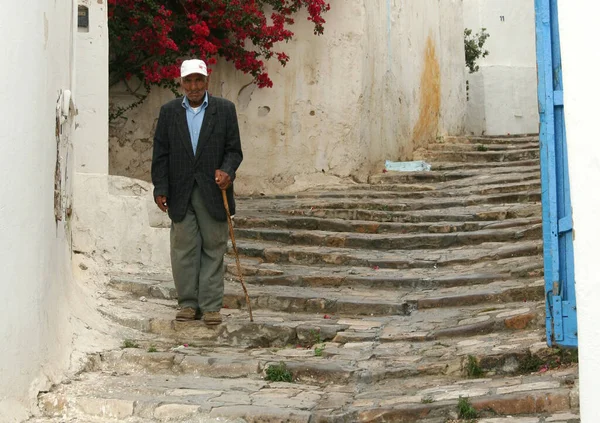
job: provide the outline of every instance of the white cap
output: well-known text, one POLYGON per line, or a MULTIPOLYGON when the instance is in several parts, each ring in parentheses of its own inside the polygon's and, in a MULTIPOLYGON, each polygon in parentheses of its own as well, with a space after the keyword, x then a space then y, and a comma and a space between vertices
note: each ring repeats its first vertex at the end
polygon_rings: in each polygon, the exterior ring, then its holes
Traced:
POLYGON ((186 60, 182 62, 181 69, 181 78, 185 77, 191 74, 198 73, 205 76, 208 76, 207 67, 205 62, 201 60, 195 59, 190 60, 186 60))

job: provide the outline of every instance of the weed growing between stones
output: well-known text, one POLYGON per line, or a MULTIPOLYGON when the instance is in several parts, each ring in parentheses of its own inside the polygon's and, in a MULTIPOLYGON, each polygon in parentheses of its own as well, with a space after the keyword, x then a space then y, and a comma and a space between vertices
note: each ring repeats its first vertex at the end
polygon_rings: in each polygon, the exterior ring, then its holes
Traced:
POLYGON ((265 380, 269 381, 278 382, 293 382, 293 377, 287 368, 286 364, 283 361, 278 364, 274 364, 267 367, 265 380))
POLYGON ((324 346, 323 345, 315 347, 314 352, 315 356, 318 357, 322 357, 324 349, 324 346))
POLYGON ((521 374, 527 374, 537 372, 544 372, 548 370, 555 369, 564 366, 568 366, 575 363, 578 363, 578 349, 573 349, 550 348, 535 355, 528 351, 527 351, 526 356, 520 360, 518 371, 521 374))
POLYGON ((457 407, 458 417, 461 419, 474 419, 478 417, 478 414, 471 404, 469 399, 461 396, 458 401, 457 407))
POLYGON ((428 396, 424 396, 421 400, 421 403, 426 404, 433 403, 434 401, 432 397, 428 396))
POLYGON ((536 355, 532 355, 531 351, 527 351, 525 358, 520 361, 518 369, 519 373, 526 374, 539 371, 544 362, 541 358, 536 355))
POLYGON ((322 342, 320 334, 320 331, 312 329, 311 329, 309 333, 311 339, 310 340, 313 345, 316 344, 321 344, 322 342))
POLYGON ((478 145, 477 147, 477 151, 484 152, 488 151, 488 147, 484 145, 478 145))
POLYGON ((157 351, 156 347, 152 346, 151 345, 148 349, 148 352, 151 353, 156 353, 157 351))
POLYGON ((121 349, 122 348, 139 348, 139 345, 134 341, 129 339, 125 339, 123 342, 121 349))
POLYGON ((482 377, 484 373, 479 364, 477 360, 474 356, 469 355, 467 359, 467 363, 465 368, 466 370, 467 376, 470 378, 478 378, 482 377))

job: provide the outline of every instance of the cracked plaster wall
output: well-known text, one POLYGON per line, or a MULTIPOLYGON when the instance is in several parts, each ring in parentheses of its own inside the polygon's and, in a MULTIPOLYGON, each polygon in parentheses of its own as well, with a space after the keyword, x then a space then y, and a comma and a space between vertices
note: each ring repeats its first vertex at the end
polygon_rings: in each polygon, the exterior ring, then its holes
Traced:
POLYGON ((5 100, 0 108, 2 154, 0 158, 0 179, 2 186, 2 201, 0 205, 0 232, 2 236, 0 255, 1 280, 4 291, 0 299, 0 345, 0 422, 15 422, 25 420, 35 405, 38 391, 49 388, 52 383, 59 381, 69 365, 72 346, 71 302, 75 301, 70 263, 69 199, 71 191, 68 173, 73 166, 69 155, 71 134, 75 127, 68 106, 64 117, 58 102, 61 91, 74 88, 74 35, 75 7, 72 1, 31 0, 27 3, 3 2, 2 15, 11 17, 0 24, 0 37, 3 41, 3 64, 0 68, 0 76, 4 82, 0 87, 0 96, 5 100))
MULTIPOLYGON (((274 62, 269 64, 269 73, 275 83, 272 89, 257 89, 249 77, 236 71, 227 63, 218 63, 211 77, 211 93, 235 101, 239 117, 245 159, 238 173, 237 192, 242 193, 299 190, 332 176, 364 180, 369 173, 380 171, 386 159, 411 160, 413 150, 442 135, 462 133, 464 128, 465 101, 462 0, 422 0, 402 1, 332 0, 324 36, 316 37, 304 16, 299 16, 295 27, 296 39, 283 47, 292 59, 285 68, 274 62)), ((110 174, 149 180, 152 137, 160 105, 172 98, 172 93, 155 91, 143 105, 110 126, 110 174)), ((110 101, 119 105, 131 100, 122 87, 112 87, 110 101)))

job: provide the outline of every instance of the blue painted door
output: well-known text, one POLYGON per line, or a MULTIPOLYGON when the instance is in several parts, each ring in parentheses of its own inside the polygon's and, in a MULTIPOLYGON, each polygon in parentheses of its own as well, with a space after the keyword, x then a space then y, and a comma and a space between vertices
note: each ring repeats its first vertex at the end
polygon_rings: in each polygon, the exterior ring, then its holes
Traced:
POLYGON ((545 287, 546 297, 546 328, 548 344, 569 347, 577 347, 577 319, 576 314, 572 219, 564 116, 562 71, 559 34, 557 0, 535 0, 537 64, 538 70, 538 94, 540 121, 540 160, 541 168, 545 287))

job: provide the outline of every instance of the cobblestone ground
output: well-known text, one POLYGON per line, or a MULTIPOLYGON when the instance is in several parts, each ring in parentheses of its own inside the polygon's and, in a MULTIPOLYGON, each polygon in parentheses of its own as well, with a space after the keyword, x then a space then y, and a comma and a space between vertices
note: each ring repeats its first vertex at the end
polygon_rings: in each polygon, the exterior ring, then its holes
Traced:
POLYGON ((228 257, 224 324, 208 328, 201 322, 175 323, 176 302, 172 279, 168 274, 113 274, 99 309, 105 317, 129 330, 128 348, 91 355, 85 373, 39 397, 42 415, 31 422, 311 422, 456 422, 505 423, 578 422, 578 385, 576 352, 548 349, 545 343, 540 191, 537 137, 510 138, 452 138, 431 146, 423 156, 434 165, 431 172, 407 173, 384 173, 372 176, 369 183, 274 197, 240 198, 236 226, 236 237, 256 322, 250 323, 232 257, 228 257))

